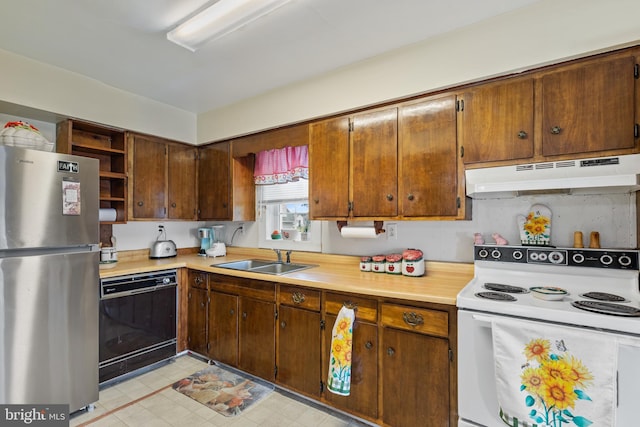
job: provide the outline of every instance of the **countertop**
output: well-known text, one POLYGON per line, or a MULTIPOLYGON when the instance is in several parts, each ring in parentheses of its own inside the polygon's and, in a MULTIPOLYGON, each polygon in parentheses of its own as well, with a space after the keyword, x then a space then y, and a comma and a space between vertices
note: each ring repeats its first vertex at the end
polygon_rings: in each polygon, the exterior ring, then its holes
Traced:
POLYGON ((176 268, 186 268, 227 275, 308 287, 374 296, 416 301, 455 305, 458 292, 473 278, 474 268, 472 263, 426 262, 425 266, 426 274, 421 277, 414 277, 359 271, 359 257, 301 252, 294 252, 291 256, 291 263, 315 264, 315 267, 279 276, 226 269, 214 265, 231 261, 254 258, 276 261, 276 255, 270 250, 243 248, 228 248, 227 256, 212 258, 199 256, 194 253, 179 254, 176 258, 148 259, 148 251, 133 251, 130 255, 126 252, 119 254, 119 262, 112 268, 99 270, 101 278, 176 268))

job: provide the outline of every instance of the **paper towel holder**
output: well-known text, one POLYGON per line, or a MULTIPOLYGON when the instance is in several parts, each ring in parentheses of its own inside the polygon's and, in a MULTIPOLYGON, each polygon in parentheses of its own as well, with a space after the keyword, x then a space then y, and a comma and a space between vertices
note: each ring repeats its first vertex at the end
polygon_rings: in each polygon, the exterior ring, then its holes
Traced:
MULTIPOLYGON (((385 232, 385 229, 381 228, 383 227, 383 221, 373 221, 376 234, 377 235, 378 235, 385 232)), ((340 233, 343 227, 348 225, 348 221, 337 221, 337 227, 340 233)))

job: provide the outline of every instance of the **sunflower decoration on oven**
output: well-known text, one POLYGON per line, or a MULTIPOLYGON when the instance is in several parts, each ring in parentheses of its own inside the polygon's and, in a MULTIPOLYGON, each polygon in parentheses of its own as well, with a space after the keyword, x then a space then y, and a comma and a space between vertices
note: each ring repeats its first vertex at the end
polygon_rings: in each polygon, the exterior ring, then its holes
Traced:
POLYGON ((524 245, 547 246, 550 244, 551 230, 551 210, 543 205, 537 204, 532 206, 531 206, 527 215, 518 215, 517 220, 519 227, 521 242, 524 245))
POLYGON ((587 427, 593 422, 586 418, 573 413, 577 399, 591 401, 590 397, 584 390, 589 388, 594 378, 591 372, 580 359, 568 354, 562 340, 555 342, 556 352, 552 352, 550 340, 537 338, 530 340, 523 350, 528 362, 522 367, 520 390, 528 392, 525 400, 526 406, 531 408, 529 415, 539 426, 557 427, 571 423, 580 427, 587 427))

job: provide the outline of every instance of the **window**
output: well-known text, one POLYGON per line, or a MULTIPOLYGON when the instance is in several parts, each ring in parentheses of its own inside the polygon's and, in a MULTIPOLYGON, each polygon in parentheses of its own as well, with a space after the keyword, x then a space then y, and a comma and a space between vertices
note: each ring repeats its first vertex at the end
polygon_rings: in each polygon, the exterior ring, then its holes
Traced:
POLYGON ((321 252, 321 222, 309 220, 308 185, 308 181, 304 179, 282 184, 256 185, 256 197, 258 209, 258 218, 259 246, 265 248, 303 250, 321 252))

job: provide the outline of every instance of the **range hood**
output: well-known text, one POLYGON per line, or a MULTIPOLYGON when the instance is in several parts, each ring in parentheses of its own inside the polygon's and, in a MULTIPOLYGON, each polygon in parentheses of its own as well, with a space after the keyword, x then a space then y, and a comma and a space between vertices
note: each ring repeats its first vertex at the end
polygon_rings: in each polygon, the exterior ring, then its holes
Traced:
POLYGON ((573 194, 597 194, 628 193, 638 191, 640 187, 640 154, 558 161, 465 170, 466 188, 467 196, 479 199, 504 198, 535 194, 552 194, 556 193, 573 194))

